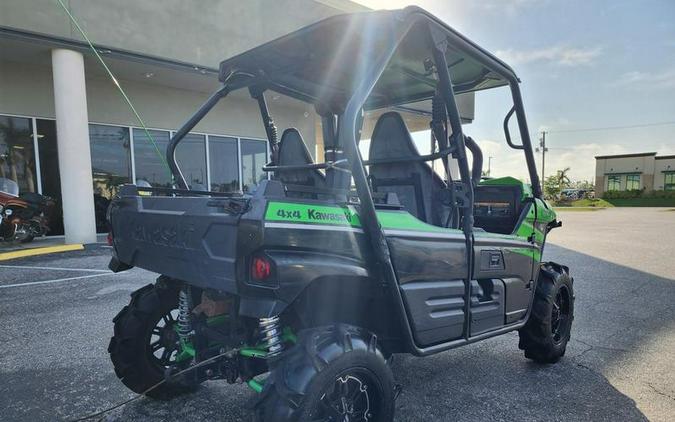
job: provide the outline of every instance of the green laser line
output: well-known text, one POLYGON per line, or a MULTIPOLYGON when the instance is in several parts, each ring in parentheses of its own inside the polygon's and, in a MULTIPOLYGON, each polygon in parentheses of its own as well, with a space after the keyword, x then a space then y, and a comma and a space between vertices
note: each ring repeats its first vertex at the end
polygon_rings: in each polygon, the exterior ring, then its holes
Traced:
POLYGON ((124 90, 95 47, 70 11, 65 5, 62 0, 57 0, 57 1, 66 13, 71 21, 85 40, 97 58, 108 74, 130 108, 150 141, 154 147, 157 153, 166 167, 173 184, 174 180, 173 176, 165 156, 160 150, 154 139, 150 133, 142 119, 124 90))

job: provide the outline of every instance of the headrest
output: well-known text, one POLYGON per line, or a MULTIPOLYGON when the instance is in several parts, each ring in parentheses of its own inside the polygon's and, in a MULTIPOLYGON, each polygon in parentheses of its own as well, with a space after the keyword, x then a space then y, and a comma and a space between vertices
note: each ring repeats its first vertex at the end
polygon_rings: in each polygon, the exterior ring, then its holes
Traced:
POLYGON ((379 117, 374 129, 369 149, 369 159, 402 158, 420 156, 413 142, 412 138, 401 116, 398 112, 387 112, 379 117))
POLYGON ((279 165, 291 165, 310 164, 314 162, 301 135, 296 128, 288 128, 283 133, 280 140, 278 153, 279 157, 279 165))

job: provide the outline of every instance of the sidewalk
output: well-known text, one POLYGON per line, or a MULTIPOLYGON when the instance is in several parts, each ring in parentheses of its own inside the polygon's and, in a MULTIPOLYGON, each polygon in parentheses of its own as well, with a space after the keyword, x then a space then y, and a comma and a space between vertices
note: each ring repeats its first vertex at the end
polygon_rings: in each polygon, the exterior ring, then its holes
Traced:
MULTIPOLYGON (((70 251, 83 250, 86 246, 82 244, 66 244, 64 237, 60 236, 56 237, 45 237, 37 238, 28 243, 12 242, 0 242, 0 261, 3 261, 17 258, 47 254, 70 251)), ((96 244, 106 244, 106 234, 98 234, 96 244)))

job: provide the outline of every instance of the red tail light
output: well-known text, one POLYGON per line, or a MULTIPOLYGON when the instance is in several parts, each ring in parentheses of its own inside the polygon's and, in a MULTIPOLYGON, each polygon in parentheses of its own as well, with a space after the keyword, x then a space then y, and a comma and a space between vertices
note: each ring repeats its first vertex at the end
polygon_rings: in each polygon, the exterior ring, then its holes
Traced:
POLYGON ((269 260, 265 257, 258 256, 253 258, 252 263, 251 273, 253 278, 259 281, 263 281, 270 277, 271 273, 271 264, 269 260))
POLYGON ((113 238, 111 230, 107 235, 107 242, 108 246, 113 246, 113 238))

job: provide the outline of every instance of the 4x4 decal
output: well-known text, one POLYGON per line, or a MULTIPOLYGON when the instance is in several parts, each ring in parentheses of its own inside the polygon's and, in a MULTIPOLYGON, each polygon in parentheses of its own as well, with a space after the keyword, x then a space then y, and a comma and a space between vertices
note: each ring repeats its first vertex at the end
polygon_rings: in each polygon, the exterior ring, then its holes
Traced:
POLYGON ((353 227, 361 227, 361 223, 358 215, 353 207, 326 206, 280 202, 270 202, 265 215, 265 219, 269 221, 277 221, 301 223, 306 223, 338 225, 347 225, 353 227))

